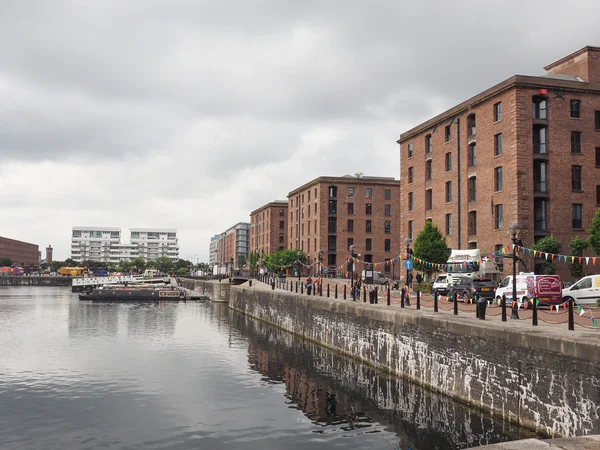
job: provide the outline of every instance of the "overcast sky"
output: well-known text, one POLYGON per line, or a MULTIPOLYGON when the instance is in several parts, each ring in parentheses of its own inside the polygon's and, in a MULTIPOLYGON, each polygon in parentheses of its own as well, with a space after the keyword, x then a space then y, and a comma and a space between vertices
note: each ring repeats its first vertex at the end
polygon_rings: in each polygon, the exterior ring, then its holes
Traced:
POLYGON ((72 225, 118 226, 128 240, 130 227, 163 227, 179 229, 180 257, 207 262, 210 237, 241 221, 249 221, 249 212, 275 199, 286 199, 288 192, 317 176, 353 174, 399 177, 399 134, 514 74, 541 75, 545 65, 587 45, 600 46, 600 1, 592 0, 574 2, 515 0, 398 1, 172 0, 106 0, 93 2, 69 0, 0 0, 0 235, 55 248, 55 260, 69 257, 72 225))

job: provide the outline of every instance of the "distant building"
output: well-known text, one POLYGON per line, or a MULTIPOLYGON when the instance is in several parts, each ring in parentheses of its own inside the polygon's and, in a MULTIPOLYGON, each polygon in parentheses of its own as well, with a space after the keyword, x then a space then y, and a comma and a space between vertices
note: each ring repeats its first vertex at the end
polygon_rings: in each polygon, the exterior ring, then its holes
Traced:
POLYGON ((287 237, 288 229, 287 225, 288 217, 288 204, 287 200, 280 200, 271 202, 255 210, 250 213, 250 231, 249 246, 250 252, 257 252, 268 256, 273 252, 287 248, 287 237))
POLYGON ((218 264, 219 260, 219 245, 218 243, 221 236, 217 234, 211 238, 209 252, 209 264, 212 268, 213 267, 218 264))
POLYGON ((114 227, 97 227, 75 226, 72 229, 71 255, 71 259, 79 262, 84 261, 109 262, 118 262, 117 255, 111 254, 111 249, 113 245, 121 243, 121 229, 114 227))
POLYGON ((179 250, 177 234, 177 229, 139 228, 130 228, 131 238, 131 244, 138 246, 138 256, 147 261, 155 259, 159 257, 164 256, 174 259, 178 259, 179 255, 179 250))
POLYGON ((239 222, 221 234, 218 243, 219 265, 230 267, 233 260, 233 269, 241 269, 240 264, 240 257, 243 257, 244 264, 248 262, 249 246, 249 237, 250 223, 239 222))
POLYGON ((9 258, 13 263, 13 265, 21 266, 26 265, 39 265, 39 246, 35 244, 25 242, 5 237, 0 236, 0 258, 9 258))
POLYGON ((135 228, 130 229, 131 235, 130 243, 121 243, 122 232, 121 228, 111 227, 99 227, 75 226, 72 230, 71 259, 79 262, 88 261, 118 263, 140 257, 146 261, 153 260, 161 256, 165 256, 174 259, 178 259, 179 253, 177 230, 173 229, 135 228))
MULTIPOLYGON (((600 47, 586 47, 546 67, 547 76, 530 76, 516 75, 461 103, 400 135, 401 193, 400 197, 401 237, 415 239, 427 221, 432 221, 445 236, 449 247, 457 249, 478 248, 490 254, 512 242, 507 229, 512 223, 520 226, 519 237, 526 247, 546 236, 553 236, 561 242, 564 255, 569 253, 569 243, 573 236, 585 237, 600 202, 600 47)), ((569 277, 567 266, 558 264, 561 275, 569 277)), ((504 271, 509 274, 513 268, 506 258, 504 271)), ((534 262, 530 261, 529 270, 534 270, 534 262)))
POLYGON ((46 258, 45 260, 46 264, 50 264, 52 262, 53 254, 53 249, 51 245, 49 245, 46 249, 46 258))
MULTIPOLYGON (((365 262, 382 263, 392 260, 401 253, 400 236, 400 220, 399 201, 400 181, 390 177, 359 177, 347 175, 340 177, 319 177, 288 193, 288 248, 300 250, 307 254, 309 263, 318 263, 320 259, 322 265, 331 269, 344 268, 350 256, 349 246, 354 245, 355 253, 360 254, 360 260, 365 262)), ((391 272, 398 269, 391 262, 375 268, 383 272, 391 272)))

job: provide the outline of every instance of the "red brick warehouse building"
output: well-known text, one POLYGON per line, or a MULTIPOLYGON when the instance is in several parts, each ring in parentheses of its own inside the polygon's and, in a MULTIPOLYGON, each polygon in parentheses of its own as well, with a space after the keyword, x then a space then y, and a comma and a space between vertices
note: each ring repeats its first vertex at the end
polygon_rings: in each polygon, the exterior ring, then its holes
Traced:
POLYGON ((287 248, 287 239, 288 203, 285 199, 271 202, 255 210, 250 213, 250 230, 249 243, 250 253, 257 252, 261 255, 263 254, 267 256, 274 252, 287 248))
MULTIPOLYGON (((399 198, 399 181, 392 178, 382 177, 359 177, 347 175, 342 177, 319 177, 288 193, 289 217, 288 248, 301 250, 307 254, 309 263, 317 265, 320 260, 322 267, 333 269, 344 266, 350 257, 349 245, 355 245, 355 252, 361 254, 360 261, 379 263, 393 259, 400 254, 400 212, 398 208, 399 198)), ((399 268, 387 265, 377 270, 398 273, 399 268)), ((362 266, 358 265, 355 270, 363 270, 362 266)))
POLYGON ((8 258, 12 261, 13 265, 39 265, 39 247, 38 245, 25 242, 0 236, 0 258, 8 258))
MULTIPOLYGON (((574 235, 585 236, 600 202, 600 48, 586 47, 546 67, 547 76, 528 76, 516 75, 400 135, 400 161, 401 175, 400 192, 401 236, 414 239, 428 219, 439 227, 451 248, 479 248, 488 254, 512 241, 506 229, 513 223, 521 226, 519 236, 525 247, 545 236, 552 235, 561 241, 563 254, 570 254, 569 242, 574 235)), ((562 276, 568 274, 567 268, 557 264, 562 276)), ((508 260, 504 272, 512 269, 508 260)))

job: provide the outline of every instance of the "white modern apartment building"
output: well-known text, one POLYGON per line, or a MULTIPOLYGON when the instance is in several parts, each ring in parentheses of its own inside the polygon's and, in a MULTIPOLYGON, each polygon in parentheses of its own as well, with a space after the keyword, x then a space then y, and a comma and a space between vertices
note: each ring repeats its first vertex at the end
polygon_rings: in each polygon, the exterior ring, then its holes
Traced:
POLYGON ((176 229, 164 229, 134 228, 130 229, 131 234, 130 243, 121 243, 122 232, 121 228, 109 227, 74 226, 72 230, 71 258, 79 262, 87 260, 92 261, 118 263, 140 257, 146 261, 153 260, 161 256, 166 256, 172 259, 179 259, 179 249, 176 229))
POLYGON ((179 249, 176 229, 133 228, 130 229, 131 236, 130 240, 132 245, 137 245, 139 256, 147 260, 153 260, 162 256, 166 256, 172 259, 177 259, 179 256, 179 249))
POLYGON ((214 265, 218 264, 219 260, 219 240, 222 236, 218 234, 211 238, 209 252, 209 265, 214 268, 214 265))
POLYGON ((71 258, 76 261, 82 261, 86 260, 95 261, 108 261, 112 262, 111 256, 111 250, 112 246, 120 243, 121 239, 121 229, 113 227, 100 227, 74 226, 72 229, 71 254, 71 258))

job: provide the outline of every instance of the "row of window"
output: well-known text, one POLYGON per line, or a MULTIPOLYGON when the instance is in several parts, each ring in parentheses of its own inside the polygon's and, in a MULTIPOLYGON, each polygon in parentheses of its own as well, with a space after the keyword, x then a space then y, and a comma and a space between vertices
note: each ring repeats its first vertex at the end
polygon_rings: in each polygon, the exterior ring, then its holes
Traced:
MULTIPOLYGON (((329 215, 333 215, 337 214, 337 200, 329 200, 329 215)), ((373 206, 370 202, 365 205, 365 215, 373 215, 373 206)), ((391 216, 391 204, 384 204, 384 216, 388 217, 391 216)), ((347 215, 354 215, 354 203, 347 203, 347 215)))
MULTIPOLYGON (((535 232, 548 232, 548 199, 535 199, 534 204, 534 228, 535 232)), ((582 219, 583 213, 583 204, 572 204, 572 230, 579 230, 583 229, 582 219)), ((495 204, 492 208, 495 229, 498 230, 502 229, 504 225, 503 220, 503 204, 495 204)), ((477 233, 477 211, 468 211, 467 227, 469 236, 475 236, 477 233)), ((445 215, 445 234, 449 237, 452 233, 452 214, 450 213, 445 215)), ((408 222, 408 237, 413 239, 414 224, 412 220, 408 222)), ((600 185, 596 185, 596 203, 600 206, 600 185)))
MULTIPOLYGON (((476 144, 474 143, 468 146, 467 153, 467 161, 468 167, 476 167, 476 159, 477 153, 476 144)), ((494 134, 494 156, 498 156, 502 155, 503 149, 503 142, 502 133, 494 134)), ((431 180, 433 171, 432 164, 432 159, 427 159, 425 167, 425 177, 427 181, 431 180)), ((445 172, 450 172, 452 169, 452 152, 447 152, 445 155, 445 172)), ((414 182, 414 167, 410 166, 408 169, 408 183, 411 184, 414 182)))
MULTIPOLYGON (((338 186, 329 186, 329 198, 337 198, 338 192, 338 186)), ((355 187, 347 187, 347 198, 355 198, 355 187)), ((373 198, 373 188, 365 188, 365 198, 373 198)), ((384 189, 384 200, 391 200, 391 189, 384 189)))
MULTIPOLYGON (((328 238, 328 251, 329 253, 337 251, 337 236, 333 236, 329 235, 328 238)), ((366 238, 365 241, 364 251, 369 252, 373 250, 373 238, 366 238)), ((391 252, 391 239, 387 238, 384 241, 384 252, 391 252)), ((346 249, 351 248, 349 247, 356 244, 354 238, 347 238, 347 244, 346 249)))

